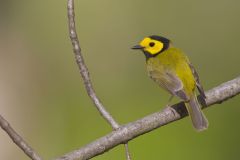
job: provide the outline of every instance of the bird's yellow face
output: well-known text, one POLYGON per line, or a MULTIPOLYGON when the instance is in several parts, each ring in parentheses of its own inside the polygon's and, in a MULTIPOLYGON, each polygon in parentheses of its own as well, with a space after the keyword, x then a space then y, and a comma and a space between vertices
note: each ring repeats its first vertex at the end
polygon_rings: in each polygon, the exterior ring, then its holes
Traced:
POLYGON ((150 54, 154 55, 160 52, 161 52, 161 51, 163 48, 164 44, 160 41, 152 39, 148 37, 144 38, 140 43, 140 46, 143 47, 143 51, 148 52, 150 54))
POLYGON ((132 49, 139 49, 143 51, 147 58, 156 56, 157 55, 167 49, 168 49, 170 42, 171 41, 166 38, 160 36, 152 35, 154 36, 150 36, 143 39, 139 44, 139 45, 134 46, 132 49))

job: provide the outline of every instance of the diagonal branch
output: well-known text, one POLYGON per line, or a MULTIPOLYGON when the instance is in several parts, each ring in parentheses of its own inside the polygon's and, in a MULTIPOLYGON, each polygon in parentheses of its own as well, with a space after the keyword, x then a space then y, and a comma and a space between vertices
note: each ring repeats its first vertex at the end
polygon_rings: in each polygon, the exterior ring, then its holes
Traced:
MULTIPOLYGON (((57 159, 58 160, 70 160, 79 159, 84 160, 89 159, 105 152, 111 149, 120 144, 122 144, 139 136, 160 127, 168 124, 174 121, 182 119, 188 115, 186 108, 183 102, 180 102, 159 112, 154 113, 134 122, 129 123, 115 131, 112 132, 103 137, 98 139, 91 143, 77 150, 71 152, 57 159)), ((201 97, 198 97, 204 108, 208 107, 212 105, 221 103, 239 94, 240 92, 240 76, 237 78, 222 84, 206 92, 206 102, 202 101, 201 97)))
POLYGON ((3 117, 0 114, 0 125, 2 129, 6 132, 13 141, 27 156, 33 160, 41 160, 40 156, 24 141, 20 135, 18 135, 18 134, 3 117))

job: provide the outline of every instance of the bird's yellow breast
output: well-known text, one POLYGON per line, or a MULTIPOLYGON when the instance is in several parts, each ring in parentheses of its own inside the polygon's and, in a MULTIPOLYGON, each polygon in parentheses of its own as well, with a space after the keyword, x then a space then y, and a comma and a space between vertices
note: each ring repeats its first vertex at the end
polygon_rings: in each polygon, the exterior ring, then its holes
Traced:
POLYGON ((161 86, 169 91, 165 86, 168 85, 173 85, 171 80, 166 75, 167 72, 170 72, 177 76, 181 81, 183 85, 183 88, 186 94, 189 95, 193 94, 195 87, 195 80, 191 70, 189 66, 189 61, 182 51, 176 48, 170 48, 165 51, 159 54, 155 57, 149 58, 146 63, 147 63, 147 69, 150 77, 161 86))

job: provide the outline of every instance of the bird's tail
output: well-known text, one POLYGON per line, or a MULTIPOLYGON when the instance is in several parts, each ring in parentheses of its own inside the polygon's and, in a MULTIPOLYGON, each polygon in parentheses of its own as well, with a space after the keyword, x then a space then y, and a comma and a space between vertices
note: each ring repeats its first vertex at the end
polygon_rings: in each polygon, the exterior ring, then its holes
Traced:
POLYGON ((200 104, 199 104, 195 94, 194 95, 190 97, 190 101, 187 103, 185 103, 189 114, 191 118, 192 122, 192 123, 194 127, 197 131, 202 131, 208 128, 208 121, 207 119, 201 110, 201 108, 200 104))

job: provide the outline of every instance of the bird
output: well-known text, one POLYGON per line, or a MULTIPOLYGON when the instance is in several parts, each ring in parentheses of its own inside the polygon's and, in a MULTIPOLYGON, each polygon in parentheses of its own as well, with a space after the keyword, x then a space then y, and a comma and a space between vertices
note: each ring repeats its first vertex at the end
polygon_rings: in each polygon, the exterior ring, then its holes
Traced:
POLYGON ((169 104, 173 97, 177 97, 184 101, 186 107, 191 119, 194 128, 198 131, 202 131, 207 129, 209 124, 207 119, 203 113, 200 105, 197 99, 196 94, 196 87, 199 93, 202 98, 207 99, 203 88, 200 82, 198 74, 196 70, 185 54, 181 49, 174 47, 171 41, 167 38, 160 36, 155 35, 151 35, 143 38, 138 45, 133 46, 132 49, 144 51, 143 52, 146 58, 146 67, 149 77, 155 82, 162 88, 169 92, 171 96, 168 102, 169 104))

